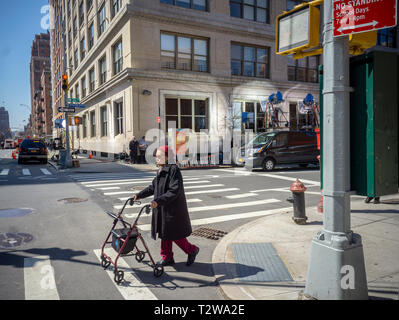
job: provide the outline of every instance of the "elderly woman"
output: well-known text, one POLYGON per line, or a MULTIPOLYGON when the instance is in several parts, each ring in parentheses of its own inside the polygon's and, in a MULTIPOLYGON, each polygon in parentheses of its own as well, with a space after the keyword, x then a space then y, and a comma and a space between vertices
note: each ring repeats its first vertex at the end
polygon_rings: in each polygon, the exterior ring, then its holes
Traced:
POLYGON ((200 249, 192 244, 186 239, 192 232, 191 222, 190 221, 183 184, 183 179, 180 171, 177 165, 173 164, 168 164, 168 156, 169 150, 168 146, 162 146, 157 149, 156 154, 156 163, 159 168, 157 175, 150 186, 132 197, 137 200, 154 195, 154 200, 149 204, 153 210, 151 229, 151 236, 155 241, 157 233, 161 240, 161 252, 162 260, 157 263, 163 266, 173 265, 175 263, 172 248, 173 242, 179 246, 188 256, 187 261, 188 266, 194 263, 196 257, 200 249))

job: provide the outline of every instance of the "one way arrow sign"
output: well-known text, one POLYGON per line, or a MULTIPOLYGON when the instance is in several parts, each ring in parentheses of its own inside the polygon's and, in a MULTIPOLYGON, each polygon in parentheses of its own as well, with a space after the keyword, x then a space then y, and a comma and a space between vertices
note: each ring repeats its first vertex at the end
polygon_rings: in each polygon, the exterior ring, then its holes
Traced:
POLYGON ((334 30, 334 36, 339 36, 370 31, 392 27, 396 26, 397 22, 397 0, 381 0, 377 1, 365 0, 333 0, 334 30))

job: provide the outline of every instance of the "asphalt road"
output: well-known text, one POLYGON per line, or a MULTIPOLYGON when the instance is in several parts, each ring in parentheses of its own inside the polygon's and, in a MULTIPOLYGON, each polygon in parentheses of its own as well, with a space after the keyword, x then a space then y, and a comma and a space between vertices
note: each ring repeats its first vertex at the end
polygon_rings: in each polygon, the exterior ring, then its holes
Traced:
MULTIPOLYGON (((150 184, 156 172, 139 170, 112 162, 93 162, 80 168, 57 171, 52 166, 33 163, 22 165, 11 159, 11 150, 0 150, 0 300, 14 299, 109 300, 135 299, 186 300, 224 300, 214 277, 211 260, 213 251, 219 240, 209 239, 195 234, 188 239, 201 248, 195 263, 188 268, 185 264, 187 256, 178 248, 174 247, 176 265, 165 267, 165 273, 159 278, 154 277, 148 254, 140 264, 133 256, 123 256, 119 265, 125 267, 125 281, 119 286, 114 283, 112 271, 103 269, 100 265, 99 254, 102 245, 112 225, 112 220, 104 211, 119 212, 126 198, 150 184)), ((294 167, 277 169, 271 173, 260 171, 250 173, 242 168, 183 170, 185 189, 193 230, 201 228, 230 232, 248 222, 268 214, 270 210, 293 206, 286 200, 290 194, 289 188, 297 177, 308 187, 306 195, 306 207, 316 206, 320 199, 319 172, 316 168, 304 169, 294 167)), ((159 260, 160 240, 155 241, 149 238, 150 216, 143 216, 139 222, 143 237, 155 261, 159 260)), ((132 222, 140 210, 139 206, 127 206, 124 212, 125 219, 132 222)), ((151 198, 143 200, 143 204, 150 202, 151 198)))

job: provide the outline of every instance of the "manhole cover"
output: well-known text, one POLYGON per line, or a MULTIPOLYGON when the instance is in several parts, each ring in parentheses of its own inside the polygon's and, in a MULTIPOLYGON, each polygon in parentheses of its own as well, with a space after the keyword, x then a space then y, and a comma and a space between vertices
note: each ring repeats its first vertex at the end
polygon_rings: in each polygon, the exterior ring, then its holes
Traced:
POLYGON ((13 209, 1 209, 0 212, 0 218, 11 218, 24 216, 29 214, 33 213, 34 210, 33 209, 25 208, 15 208, 13 209))
POLYGON ((64 199, 57 200, 60 202, 69 203, 77 203, 84 202, 88 201, 88 199, 76 198, 66 198, 64 199))
POLYGON ((192 235, 201 237, 213 240, 217 240, 227 234, 227 232, 222 231, 214 229, 201 227, 193 231, 192 235))
POLYGON ((0 233, 0 249, 8 249, 16 247, 21 246, 32 241, 33 240, 33 236, 29 234, 23 233, 0 233))

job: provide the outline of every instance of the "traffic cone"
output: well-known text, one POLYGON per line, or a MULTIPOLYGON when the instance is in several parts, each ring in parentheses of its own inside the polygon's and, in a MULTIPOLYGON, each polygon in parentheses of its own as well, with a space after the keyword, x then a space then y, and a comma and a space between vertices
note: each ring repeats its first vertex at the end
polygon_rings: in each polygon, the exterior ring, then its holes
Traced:
POLYGON ((15 161, 16 158, 16 156, 15 152, 12 152, 12 157, 15 161))
POLYGON ((92 159, 93 155, 92 157, 92 152, 90 152, 89 157, 89 159, 92 159))

